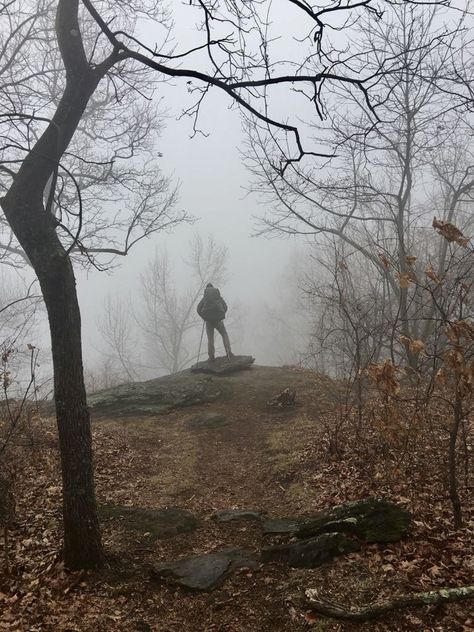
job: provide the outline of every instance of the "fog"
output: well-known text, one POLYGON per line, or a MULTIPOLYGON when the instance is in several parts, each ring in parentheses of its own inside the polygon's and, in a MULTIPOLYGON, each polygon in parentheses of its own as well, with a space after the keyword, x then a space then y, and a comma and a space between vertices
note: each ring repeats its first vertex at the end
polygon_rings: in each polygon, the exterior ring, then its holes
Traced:
MULTIPOLYGON (((301 250, 303 240, 282 236, 257 235, 264 228, 259 218, 267 211, 258 195, 248 193, 249 173, 244 164, 242 153, 246 139, 240 114, 228 97, 214 90, 205 98, 198 120, 199 133, 193 134, 193 117, 182 116, 183 110, 193 102, 194 96, 189 94, 185 80, 173 79, 160 85, 154 97, 165 112, 164 127, 156 146, 162 155, 160 162, 161 169, 179 183, 179 206, 196 219, 192 225, 181 224, 170 232, 154 234, 136 247, 109 272, 77 270, 78 289, 83 319, 85 364, 94 367, 104 350, 97 324, 103 312, 104 300, 108 294, 128 298, 136 295, 140 274, 156 252, 168 251, 175 263, 176 289, 186 286, 187 267, 179 265, 179 259, 186 258, 189 241, 196 232, 204 238, 209 235, 228 250, 228 279, 221 289, 230 307, 229 318, 232 318, 232 305, 238 305, 241 326, 234 333, 231 326, 229 332, 236 352, 253 354, 259 364, 274 364, 294 360, 299 350, 289 351, 289 340, 272 340, 269 334, 268 311, 287 299, 294 291, 285 287, 290 281, 289 269, 291 260, 297 249, 301 250)), ((185 41, 188 48, 201 42, 201 37, 185 5, 174 8, 176 18, 172 33, 180 49, 185 41)), ((293 117, 301 116, 308 108, 305 100, 282 91, 283 99, 275 98, 273 107, 276 113, 283 115, 299 102, 293 117)), ((286 59, 291 59, 294 43, 293 37, 279 38, 278 53, 286 59)), ((141 26, 142 36, 149 45, 155 45, 156 33, 144 22, 141 26)), ((276 29, 286 21, 286 14, 276 9, 272 28, 276 29)), ((295 17, 295 30, 300 20, 295 17)))
MULTIPOLYGON (((136 294, 140 273, 156 252, 166 249, 178 264, 180 259, 186 258, 190 240, 197 232, 204 238, 209 235, 228 250, 228 280, 221 289, 230 307, 229 317, 232 318, 232 305, 238 304, 245 317, 237 339, 231 327, 229 333, 236 351, 254 355, 258 363, 264 364, 290 360, 288 353, 279 352, 279 342, 268 340, 261 330, 266 327, 262 311, 268 306, 274 306, 285 299, 284 285, 288 282, 288 269, 296 247, 301 247, 301 241, 294 238, 257 235, 263 228, 260 218, 265 209, 256 195, 248 192, 249 174, 243 163, 242 151, 245 140, 239 112, 228 108, 228 98, 218 94, 212 94, 205 103, 200 118, 200 127, 208 136, 192 135, 192 121, 188 116, 178 120, 184 99, 189 98, 183 86, 175 82, 162 86, 164 94, 158 94, 156 98, 164 98, 167 108, 164 130, 157 144, 162 157, 160 163, 163 171, 179 182, 179 205, 196 219, 193 224, 181 224, 170 232, 158 233, 141 242, 124 258, 118 258, 115 268, 106 272, 77 270, 78 290, 82 311, 84 334, 85 365, 94 366, 104 350, 97 324, 103 312, 106 294, 127 298, 136 294)), ((186 267, 176 265, 177 290, 186 285, 186 267)))
MULTIPOLYGON (((229 305, 229 332, 235 353, 252 354, 260 365, 303 362, 314 333, 321 336, 312 363, 328 352, 330 361, 321 363, 330 371, 336 370, 332 357, 334 345, 338 348, 338 364, 353 369, 352 335, 341 309, 341 293, 347 292, 355 303, 386 302, 384 272, 377 268, 381 254, 392 267, 390 317, 382 310, 377 327, 384 329, 391 318, 401 329, 395 306, 400 299, 395 279, 401 276, 409 283, 403 257, 419 247, 415 226, 429 234, 433 213, 461 221, 463 227, 469 225, 468 201, 462 198, 451 216, 445 192, 445 166, 455 164, 459 173, 470 162, 471 150, 466 140, 472 132, 469 117, 462 117, 464 95, 456 93, 457 105, 451 107, 448 85, 416 104, 418 91, 424 91, 422 79, 406 80, 408 96, 419 110, 417 146, 406 167, 413 174, 408 187, 401 176, 396 149, 403 146, 410 110, 398 112, 397 92, 403 91, 394 66, 394 76, 375 84, 377 107, 383 108, 383 133, 377 138, 376 118, 359 91, 335 81, 327 84, 323 96, 313 98, 291 84, 268 87, 268 116, 298 126, 305 150, 335 152, 332 160, 311 156, 293 165, 288 178, 281 173, 273 190, 264 165, 284 147, 289 156, 296 156, 294 135, 275 136, 270 151, 255 126, 250 141, 239 111, 228 95, 211 87, 200 107, 198 121, 183 112, 196 102, 195 81, 176 78, 158 82, 152 96, 160 111, 161 131, 154 150, 161 173, 179 186, 178 207, 194 220, 176 225, 171 230, 154 232, 136 244, 126 257, 117 257, 107 272, 75 265, 83 333, 84 360, 87 371, 96 372, 111 353, 100 329, 108 299, 121 300, 132 313, 127 327, 135 329, 142 307, 139 288, 144 270, 157 254, 168 253, 176 294, 192 290, 190 271, 184 262, 189 255, 190 241, 197 235, 227 249, 227 276, 220 288, 229 305), (393 210, 385 195, 406 200, 398 210, 401 223, 392 233, 393 210), (371 142, 352 144, 344 126, 361 135, 371 129, 371 142), (263 234, 262 216, 278 225, 279 230, 263 234), (341 285, 337 266, 355 273, 341 285), (391 151, 380 141, 384 134, 394 140, 391 151), (369 273, 377 275, 377 287, 372 286, 369 273), (350 174, 350 163, 359 161, 359 166, 350 174), (361 201, 358 187, 368 187, 361 201), (385 105, 380 95, 391 95, 385 105), (401 245, 396 242, 405 230, 401 245), (410 82, 420 81, 417 89, 410 82)), ((444 45, 454 59, 463 53, 452 44, 449 28, 463 38, 466 16, 440 8, 423 24, 421 7, 389 12, 385 16, 398 46, 402 47, 403 34, 414 38, 410 52, 417 64, 417 48, 430 31, 438 36, 423 44, 429 52, 426 72, 438 64, 445 74, 444 45), (409 11, 414 11, 421 25, 412 32, 409 11)), ((291 7, 292 29, 288 32, 289 9, 275 5, 266 36, 272 61, 281 73, 293 73, 303 55, 311 68, 314 45, 304 15, 291 7)), ((174 22, 171 35, 140 19, 136 32, 149 47, 167 36, 178 52, 201 44, 203 34, 195 25, 200 16, 198 7, 173 4, 174 22)), ((327 21, 338 29, 328 29, 332 50, 341 58, 361 45, 388 50, 392 43, 382 22, 366 20, 365 32, 354 29, 335 12, 327 21)), ((152 356, 145 340, 134 331, 133 352, 146 368, 137 377, 152 377, 164 372, 152 356)), ((49 371, 49 335, 44 311, 30 336, 43 355, 43 372, 49 371)), ((210 71, 205 49, 184 60, 181 65, 210 71)), ((120 206, 120 199, 115 203, 97 201, 97 214, 111 217, 120 206)), ((366 62, 378 65, 377 55, 353 60, 351 71, 363 73, 366 62)), ((189 343, 197 353, 200 323, 196 323, 189 343)), ((438 245, 423 246, 423 256, 427 262, 438 245)), ((18 274, 28 283, 33 274, 17 269, 18 274)), ((363 326, 372 327, 367 316, 363 326)))

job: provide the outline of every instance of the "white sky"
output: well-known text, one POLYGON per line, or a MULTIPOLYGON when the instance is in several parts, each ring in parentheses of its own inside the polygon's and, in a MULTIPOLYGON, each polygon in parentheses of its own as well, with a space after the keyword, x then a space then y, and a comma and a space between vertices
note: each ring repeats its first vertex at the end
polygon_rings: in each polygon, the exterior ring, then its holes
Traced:
MULTIPOLYGON (((165 174, 172 174, 180 183, 180 206, 199 220, 194 226, 178 226, 172 234, 158 234, 140 243, 112 274, 92 271, 87 274, 78 271, 78 289, 83 318, 85 360, 93 362, 100 340, 97 323, 106 293, 129 294, 138 283, 140 273, 157 248, 167 247, 169 252, 186 254, 187 243, 194 232, 198 231, 203 237, 211 233, 218 243, 228 248, 230 279, 222 291, 229 304, 237 302, 247 316, 247 327, 264 327, 264 321, 255 317, 264 307, 281 301, 281 285, 292 254, 302 243, 293 239, 253 237, 257 227, 255 217, 264 213, 256 197, 245 195, 249 177, 239 153, 244 139, 239 114, 228 97, 215 88, 209 92, 202 108, 199 125, 210 137, 198 135, 191 139, 192 121, 187 117, 178 120, 183 108, 193 103, 187 92, 185 79, 176 79, 159 87, 156 97, 167 111, 169 117, 158 147, 163 156, 160 163, 165 174)), ((303 38, 307 35, 308 22, 302 13, 290 4, 273 3, 273 21, 271 37, 277 36, 272 61, 302 56, 300 49, 314 50, 314 44, 296 44, 295 36, 303 38), (287 29, 289 20, 293 28, 287 29)), ((201 11, 187 3, 170 0, 174 21, 174 39, 178 53, 203 43, 203 33, 196 29, 196 22, 202 19, 201 11)), ((296 118, 308 106, 301 96, 290 95, 286 86, 282 89, 274 88, 275 94, 271 101, 273 115, 284 119, 289 115, 296 118)), ((204 53, 198 53, 194 58, 184 60, 182 66, 206 68, 208 62, 204 53)), ((152 48, 160 33, 142 23, 142 36, 152 48)), ((235 351, 258 355, 258 348, 243 348, 234 340, 235 351)), ((251 339, 258 341, 258 331, 253 331, 251 339)))
MULTIPOLYGON (((208 99, 202 112, 201 127, 211 134, 206 138, 200 135, 191 139, 192 124, 190 119, 177 120, 183 88, 177 85, 164 87, 169 97, 165 100, 169 110, 169 118, 158 146, 163 156, 160 162, 165 173, 173 174, 180 183, 180 206, 199 219, 193 226, 180 225, 170 234, 158 233, 148 240, 140 242, 112 273, 84 272, 78 271, 78 289, 83 321, 85 362, 93 362, 100 344, 100 335, 97 329, 97 320, 102 310, 104 297, 107 293, 120 294, 127 297, 138 283, 140 274, 147 262, 153 257, 155 250, 166 246, 169 252, 186 254, 187 243, 195 231, 204 236, 211 233, 218 243, 228 247, 230 280, 222 290, 228 302, 238 301, 246 312, 252 312, 255 307, 274 301, 280 282, 295 246, 294 240, 258 237, 252 236, 256 227, 255 216, 261 215, 263 210, 254 196, 247 196, 245 188, 249 178, 238 151, 243 139, 238 111, 228 109, 229 99, 216 93, 208 99)), ((256 353, 254 349, 241 349, 235 340, 237 352, 256 353)))

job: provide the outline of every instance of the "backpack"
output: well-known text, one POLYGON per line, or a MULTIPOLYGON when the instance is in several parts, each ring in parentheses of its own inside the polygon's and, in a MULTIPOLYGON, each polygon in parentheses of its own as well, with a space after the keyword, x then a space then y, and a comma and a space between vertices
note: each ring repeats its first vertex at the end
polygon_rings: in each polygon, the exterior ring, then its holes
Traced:
POLYGON ((205 321, 216 322, 223 320, 225 318, 226 312, 225 305, 221 297, 218 289, 213 287, 205 288, 203 302, 200 312, 201 316, 205 321))

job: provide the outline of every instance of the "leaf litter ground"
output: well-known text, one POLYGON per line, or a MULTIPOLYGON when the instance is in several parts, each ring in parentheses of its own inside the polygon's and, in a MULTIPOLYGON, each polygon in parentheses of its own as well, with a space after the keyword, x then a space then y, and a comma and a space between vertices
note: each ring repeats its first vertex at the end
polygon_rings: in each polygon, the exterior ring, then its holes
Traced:
POLYGON ((422 608, 393 614, 381 620, 359 624, 341 622, 311 613, 304 604, 304 590, 317 587, 321 595, 347 606, 363 605, 398 594, 474 583, 474 508, 465 489, 465 527, 455 533, 452 528, 449 502, 440 475, 439 453, 433 449, 436 437, 424 445, 420 442, 402 463, 368 434, 363 440, 355 440, 349 427, 339 431, 340 454, 330 455, 328 438, 338 420, 334 392, 338 387, 328 379, 303 371, 298 373, 297 407, 286 410, 267 408, 264 399, 239 397, 228 402, 194 407, 153 418, 95 421, 93 427, 98 501, 103 506, 154 508, 180 507, 193 513, 201 523, 197 530, 164 539, 156 539, 145 523, 142 530, 130 527, 122 514, 106 511, 103 518, 103 536, 108 559, 102 572, 65 573, 60 557, 61 497, 57 444, 53 421, 43 420, 35 430, 35 444, 18 447, 17 516, 10 538, 10 571, 0 576, 0 630, 77 632, 102 631, 205 632, 336 631, 429 631, 466 632, 474 630, 473 601, 436 608, 422 608), (413 533, 403 543, 363 546, 361 551, 314 570, 292 569, 271 565, 237 571, 212 593, 194 593, 149 581, 149 570, 154 563, 196 555, 228 547, 258 551, 266 543, 259 523, 246 521, 219 523, 212 519, 213 512, 231 509, 262 509, 271 517, 300 515, 371 495, 383 496, 400 503, 414 513, 413 533), (225 415, 229 423, 221 427, 191 429, 184 423, 194 415, 209 412, 225 415))

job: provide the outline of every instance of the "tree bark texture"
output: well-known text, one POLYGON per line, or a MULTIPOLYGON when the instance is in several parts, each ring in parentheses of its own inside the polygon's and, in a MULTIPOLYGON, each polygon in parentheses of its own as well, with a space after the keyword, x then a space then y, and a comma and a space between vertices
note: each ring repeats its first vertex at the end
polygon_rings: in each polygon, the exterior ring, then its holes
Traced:
POLYGON ((16 235, 31 261, 39 280, 48 315, 51 337, 54 373, 54 391, 61 458, 63 486, 64 552, 66 566, 71 569, 98 567, 102 562, 102 548, 95 499, 90 421, 87 405, 83 373, 81 334, 81 320, 76 290, 76 283, 71 263, 53 228, 32 233, 31 226, 27 221, 29 214, 44 214, 43 205, 36 209, 31 205, 26 213, 19 210, 24 204, 28 204, 28 194, 20 200, 14 200, 11 207, 4 204, 4 208, 16 235))

